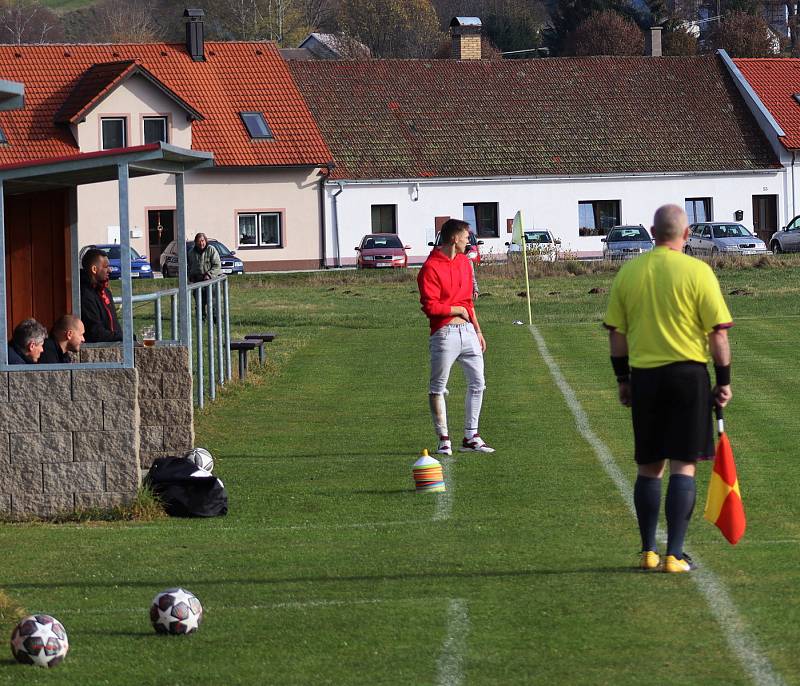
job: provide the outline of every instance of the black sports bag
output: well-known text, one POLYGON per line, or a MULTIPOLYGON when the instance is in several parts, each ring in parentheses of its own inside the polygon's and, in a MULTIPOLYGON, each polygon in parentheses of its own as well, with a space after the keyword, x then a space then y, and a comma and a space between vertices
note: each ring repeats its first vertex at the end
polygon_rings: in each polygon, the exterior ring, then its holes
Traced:
POLYGON ((210 473, 200 469, 191 461, 185 458, 171 457, 163 457, 155 460, 145 478, 144 482, 162 502, 165 510, 170 516, 185 517, 210 517, 224 515, 228 512, 228 502, 227 493, 222 482, 210 473))

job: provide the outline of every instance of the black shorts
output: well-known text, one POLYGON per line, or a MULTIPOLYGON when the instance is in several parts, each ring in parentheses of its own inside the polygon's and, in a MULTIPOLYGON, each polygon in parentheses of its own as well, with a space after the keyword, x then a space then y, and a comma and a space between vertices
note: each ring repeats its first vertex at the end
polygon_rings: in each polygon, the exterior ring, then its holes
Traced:
POLYGON ((632 415, 635 443, 635 459, 638 464, 648 464, 667 459, 672 459, 690 462, 714 456, 714 452, 710 379, 706 365, 698 362, 681 362, 650 369, 632 369, 631 378, 632 402, 632 415))

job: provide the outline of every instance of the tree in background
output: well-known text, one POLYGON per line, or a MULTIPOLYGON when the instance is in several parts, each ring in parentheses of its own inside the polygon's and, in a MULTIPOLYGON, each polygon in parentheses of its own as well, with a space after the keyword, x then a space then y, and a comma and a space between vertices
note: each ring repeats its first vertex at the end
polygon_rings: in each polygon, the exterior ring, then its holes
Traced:
POLYGON ((161 40, 164 35, 163 23, 157 19, 157 4, 155 0, 130 0, 124 4, 116 0, 101 0, 96 7, 95 35, 89 38, 100 42, 123 43, 136 43, 153 42, 161 40))
POLYGON ((441 37, 437 15, 429 0, 343 0, 338 7, 337 22, 340 32, 361 42, 369 47, 374 57, 392 57, 396 58, 425 57, 434 55, 439 45, 441 37))
POLYGON ((698 38, 690 32, 688 22, 682 19, 673 16, 663 23, 662 40, 662 53, 667 56, 687 56, 696 55, 698 51, 698 38))
POLYGON ((571 37, 582 23, 594 14, 610 11, 630 19, 640 16, 641 3, 630 0, 554 0, 551 15, 552 26, 545 33, 546 41, 556 55, 572 54, 571 37))
POLYGON ((57 16, 50 10, 41 5, 37 0, 0 0, 0 42, 17 44, 28 43, 44 43, 59 40, 62 36, 60 24, 57 16))
POLYGON ((764 19, 744 12, 732 12, 724 17, 723 21, 713 29, 709 37, 709 44, 716 49, 724 49, 732 57, 774 57, 780 48, 777 38, 772 32, 764 19))
POLYGON ((536 0, 431 0, 438 14, 441 28, 446 31, 450 22, 454 16, 475 16, 480 18, 483 26, 483 32, 499 50, 505 52, 509 51, 534 49, 542 45, 543 39, 542 33, 547 23, 548 14, 543 2, 536 0))
POLYGON ((642 55, 644 51, 644 36, 636 23, 613 11, 608 10, 592 14, 579 25, 567 38, 567 49, 569 54, 585 56, 594 55, 642 55))

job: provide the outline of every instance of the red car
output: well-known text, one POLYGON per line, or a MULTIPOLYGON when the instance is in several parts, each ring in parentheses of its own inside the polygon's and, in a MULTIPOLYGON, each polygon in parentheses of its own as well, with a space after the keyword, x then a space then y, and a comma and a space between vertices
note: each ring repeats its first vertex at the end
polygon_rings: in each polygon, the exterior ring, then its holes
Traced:
MULTIPOLYGON (((479 264, 481 260, 479 246, 484 244, 483 240, 477 240, 475 235, 471 230, 469 233, 469 244, 467 248, 466 254, 471 261, 475 264, 479 264)), ((441 233, 437 234, 435 242, 429 242, 428 245, 432 247, 438 247, 441 243, 441 233)))
POLYGON ((354 247, 358 254, 356 268, 406 268, 408 262, 407 251, 412 247, 403 243, 396 234, 380 233, 364 235, 359 246, 354 247))

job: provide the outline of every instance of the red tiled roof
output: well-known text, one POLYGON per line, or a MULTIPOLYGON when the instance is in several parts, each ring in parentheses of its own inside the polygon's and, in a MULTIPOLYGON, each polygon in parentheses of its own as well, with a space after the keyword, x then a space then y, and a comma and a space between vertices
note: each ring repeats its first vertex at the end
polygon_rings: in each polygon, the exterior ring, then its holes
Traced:
POLYGON ((605 57, 498 61, 396 60, 290 62, 289 66, 337 162, 333 178, 486 177, 615 173, 750 170, 781 166, 717 56, 691 58, 605 57))
POLYGON ((88 113, 119 85, 133 75, 140 75, 150 82, 189 113, 193 119, 204 119, 199 112, 135 61, 129 60, 119 62, 101 63, 93 65, 83 74, 55 117, 55 122, 76 124, 82 121, 88 113))
POLYGON ((733 61, 769 111, 786 134, 782 141, 788 149, 800 149, 800 104, 794 99, 793 94, 800 94, 800 59, 792 58, 746 58, 733 61))
POLYGON ((332 157, 277 48, 272 43, 236 42, 206 42, 206 62, 193 62, 182 44, 164 44, 0 45, 0 74, 4 79, 23 82, 25 86, 25 109, 0 113, 0 124, 10 143, 0 146, 0 164, 70 155, 79 151, 67 124, 56 124, 56 116, 70 118, 97 102, 132 69, 143 68, 181 100, 201 113, 206 118, 192 123, 192 148, 214 152, 216 166, 301 166, 322 164, 332 157), (273 140, 251 140, 239 116, 240 111, 262 111, 274 135, 273 140))

